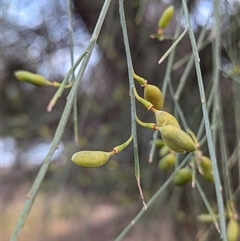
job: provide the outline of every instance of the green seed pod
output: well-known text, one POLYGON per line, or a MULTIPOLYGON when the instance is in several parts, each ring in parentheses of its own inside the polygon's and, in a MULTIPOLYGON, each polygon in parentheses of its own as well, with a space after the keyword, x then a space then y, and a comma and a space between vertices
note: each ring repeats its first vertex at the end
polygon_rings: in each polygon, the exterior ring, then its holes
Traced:
POLYGON ((150 141, 150 145, 154 144, 153 143, 154 141, 155 146, 160 149, 164 146, 166 145, 164 144, 163 140, 158 138, 159 139, 154 140, 156 141, 152 140, 150 141))
POLYGON ((233 219, 230 219, 229 223, 228 221, 227 229, 227 233, 228 241, 238 241, 240 236, 240 230, 239 225, 237 221, 233 219))
POLYGON ((211 183, 214 183, 214 177, 212 173, 210 172, 206 173, 203 173, 202 175, 204 179, 211 183))
POLYGON ((201 168, 203 173, 210 173, 212 172, 212 168, 211 159, 210 161, 209 157, 205 156, 202 156, 200 160, 200 166, 201 168))
POLYGON ((25 82, 27 82, 37 86, 46 86, 51 85, 51 81, 50 83, 47 79, 46 80, 43 76, 26 71, 22 70, 19 70, 14 72, 15 77, 20 81, 25 82))
POLYGON ((144 99, 145 99, 151 103, 155 109, 159 110, 162 109, 164 100, 163 99, 162 93, 158 87, 154 85, 146 84, 144 87, 144 99))
POLYGON ((176 118, 172 115, 165 111, 162 111, 158 110, 154 112, 155 114, 157 126, 160 127, 167 125, 175 126, 176 127, 180 129, 181 129, 179 124, 176 118))
POLYGON ((95 151, 81 151, 74 154, 71 159, 75 164, 80 166, 83 167, 97 167, 101 166, 106 163, 109 159, 111 155, 111 152, 95 151))
POLYGON ((213 221, 212 216, 209 214, 201 214, 197 216, 197 221, 198 221, 202 223, 212 223, 213 221))
POLYGON ((179 170, 178 170, 175 175, 174 175, 172 180, 175 185, 180 186, 184 185, 190 181, 192 180, 192 176, 191 171, 187 168, 183 168, 179 170))
POLYGON ((170 151, 169 147, 165 145, 165 142, 164 145, 159 151, 159 156, 164 156, 170 152, 170 151))
POLYGON ((160 160, 158 165, 159 169, 163 171, 167 171, 173 167, 175 163, 176 159, 176 156, 172 153, 170 153, 168 154, 162 158, 160 160))
POLYGON ((162 15, 159 20, 158 24, 158 28, 161 29, 165 29, 169 24, 174 14, 174 6, 170 5, 169 7, 165 9, 162 15))
POLYGON ((163 140, 168 147, 172 150, 176 152, 182 153, 183 152, 192 152, 196 150, 196 147, 193 141, 189 135, 180 129, 174 126, 168 125, 160 128, 159 129, 160 132, 163 140))

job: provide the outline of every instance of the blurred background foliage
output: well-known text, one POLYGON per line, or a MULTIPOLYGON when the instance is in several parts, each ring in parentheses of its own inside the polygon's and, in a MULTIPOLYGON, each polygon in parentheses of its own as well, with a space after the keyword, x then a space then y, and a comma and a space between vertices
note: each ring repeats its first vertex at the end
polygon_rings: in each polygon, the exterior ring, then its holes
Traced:
MULTIPOLYGON (((128 77, 125 52, 119 18, 118 1, 112 1, 100 35, 78 95, 79 117, 79 144, 74 143, 73 130, 73 122, 70 118, 61 143, 42 186, 41 194, 33 211, 41 210, 47 215, 35 220, 35 224, 42 222, 35 234, 40 234, 44 229, 47 238, 33 236, 29 239, 28 227, 23 234, 24 240, 66 240, 103 240, 112 240, 130 222, 132 217, 142 207, 134 175, 133 153, 131 146, 119 155, 115 156, 104 166, 98 169, 84 169, 74 166, 70 161, 71 155, 80 149, 101 150, 109 151, 115 146, 125 141, 129 137, 131 127, 128 77), (107 221, 93 228, 96 238, 91 238, 91 215, 75 208, 79 205, 91 210, 92 206, 114 207, 112 212, 117 215, 113 221, 107 221), (46 231, 47 224, 52 224, 56 213, 63 215, 61 226, 58 216, 57 226, 71 228, 57 237, 58 228, 46 231), (79 232, 74 220, 86 221, 84 214, 88 215, 87 222, 80 229, 85 231, 79 232), (72 228, 67 225, 68 216, 71 216, 72 228), (98 237, 100 231, 107 235, 98 237)), ((69 90, 66 90, 51 113, 45 110, 56 89, 44 87, 41 88, 18 82, 12 72, 21 69, 28 70, 42 75, 51 81, 61 81, 70 67, 70 49, 69 24, 67 12, 67 1, 29 1, 3 0, 1 4, 1 44, 0 67, 2 122, 1 140, 3 185, 3 203, 8 207, 3 215, 9 215, 10 203, 20 210, 25 196, 45 156, 63 110, 69 90), (21 203, 16 204, 16 197, 20 198, 21 203)), ((149 37, 152 33, 156 33, 158 19, 165 8, 171 3, 175 6, 175 17, 166 31, 166 35, 173 36, 175 31, 176 23, 180 21, 184 30, 185 23, 180 14, 181 1, 161 1, 157 0, 145 1, 125 1, 125 12, 133 64, 136 73, 161 88, 166 69, 167 59, 160 66, 156 63, 172 44, 171 40, 158 41, 149 37)), ((194 240, 199 229, 193 217, 205 208, 189 185, 186 189, 172 188, 164 196, 163 200, 151 208, 140 225, 135 227, 135 233, 144 237, 140 230, 149 230, 145 240, 158 240, 158 224, 167 225, 170 231, 166 236, 166 240, 194 240), (177 222, 168 222, 174 218, 177 222), (152 220, 157 221, 151 225, 152 220)), ((240 6, 239 1, 222 1, 222 39, 220 88, 229 154, 234 151, 236 144, 236 121, 234 117, 233 78, 239 86, 240 50, 240 6)), ((214 19, 207 20, 214 8, 213 2, 207 0, 189 1, 188 7, 191 12, 191 20, 197 38, 203 28, 207 28, 206 46, 199 52, 202 73, 207 97, 211 86, 213 66, 211 41, 214 36, 214 19)), ((103 1, 73 0, 74 59, 76 60, 88 43, 98 18, 103 1)), ((147 164, 150 148, 149 142, 152 138, 152 131, 138 127, 138 138, 142 185, 146 201, 153 195, 169 174, 160 173, 157 167, 159 158, 157 152, 152 165, 147 164)), ((201 105, 194 66, 193 65, 179 101, 191 129, 197 131, 201 118, 201 105)), ((191 52, 191 46, 187 34, 177 47, 175 57, 175 63, 191 52)), ((139 117, 146 122, 154 122, 154 116, 137 103, 137 112, 139 117)), ((171 72, 173 87, 177 87, 185 66, 184 64, 171 72)), ((174 105, 170 92, 166 92, 164 109, 173 113, 174 105)), ((207 185, 205 191, 210 201, 215 201, 213 185, 207 185)), ((7 223, 6 236, 10 233, 17 217, 10 217, 7 223)), ((238 188, 237 177, 237 168, 232 173, 234 190, 238 188)), ((126 240, 137 240, 131 233, 126 240)), ((203 146, 203 150, 208 154, 207 146, 203 146)), ((142 95, 142 88, 137 89, 142 95)), ((29 220, 34 219, 33 213, 29 220)))

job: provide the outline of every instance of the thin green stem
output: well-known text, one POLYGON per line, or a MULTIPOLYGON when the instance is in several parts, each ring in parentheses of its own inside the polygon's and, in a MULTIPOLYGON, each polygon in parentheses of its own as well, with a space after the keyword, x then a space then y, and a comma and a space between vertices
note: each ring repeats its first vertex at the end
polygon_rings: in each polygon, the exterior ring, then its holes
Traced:
MULTIPOLYGON (((68 10, 69 29, 70 49, 71 63, 71 67, 73 66, 74 62, 74 44, 73 29, 72 12, 72 4, 71 6, 72 1, 71 0, 67 0, 68 10)), ((73 106, 73 117, 74 135, 74 139, 77 144, 78 142, 78 118, 77 99, 77 95, 76 95, 73 106)), ((75 76, 73 72, 71 83, 72 82, 75 80, 75 76)))
POLYGON ((172 45, 165 53, 160 59, 158 62, 158 64, 161 64, 168 56, 176 46, 182 39, 185 35, 188 29, 186 28, 180 36, 176 39, 172 45))
MULTIPOLYGON (((147 203, 147 206, 150 207, 163 193, 166 189, 171 183, 172 179, 176 172, 184 166, 187 162, 191 154, 188 154, 178 167, 175 170, 172 174, 164 183, 158 190, 151 198, 147 203)), ((115 241, 119 241, 122 240, 135 224, 138 222, 145 212, 143 209, 135 216, 135 217, 124 229, 115 240, 115 241)))
POLYGON ((216 213, 215 215, 208 200, 202 188, 197 179, 195 181, 196 186, 207 209, 212 218, 213 222, 215 226, 219 233, 219 227, 218 222, 216 218, 216 213))
MULTIPOLYGON (((169 58, 168 58, 166 70, 163 81, 162 88, 162 93, 164 97, 165 98, 167 90, 168 81, 170 80, 171 76, 172 68, 174 60, 176 49, 175 47, 170 54, 169 58)), ((176 39, 178 35, 179 35, 181 30, 181 25, 179 21, 177 24, 177 25, 174 36, 174 39, 176 39)), ((182 16, 182 7, 179 15, 182 16)))
POLYGON ((68 97, 67 102, 57 128, 49 150, 47 155, 43 162, 43 163, 38 173, 28 194, 21 213, 18 220, 11 237, 10 241, 16 241, 20 233, 23 228, 32 207, 35 199, 39 190, 41 184, 44 178, 47 171, 53 155, 59 144, 63 134, 66 125, 71 112, 74 100, 82 79, 84 73, 91 56, 92 50, 93 52, 94 45, 97 39, 107 12, 111 0, 106 0, 103 6, 97 23, 94 30, 92 37, 90 41, 90 46, 89 51, 83 61, 75 81, 71 90, 68 97))
POLYGON ((142 19, 143 19, 147 3, 148 0, 140 0, 137 13, 136 12, 135 22, 138 26, 139 25, 142 23, 142 19))
MULTIPOLYGON (((189 34, 193 52, 196 70, 198 83, 199 86, 200 96, 202 104, 202 108, 204 119, 207 138, 208 145, 210 156, 212 162, 213 172, 215 183, 215 189, 217 198, 217 202, 220 216, 220 224, 221 238, 225 241, 227 241, 226 228, 225 215, 223 199, 222 192, 222 187, 219 175, 215 151, 214 149, 211 131, 206 103, 205 95, 202 77, 201 70, 199 62, 200 60, 196 43, 193 30, 191 26, 189 15, 187 7, 186 0, 182 0, 182 2, 186 19, 187 23, 189 27, 189 34)), ((215 4, 215 9, 216 7, 219 11, 219 4, 215 4)), ((216 28, 216 32, 218 32, 221 30, 218 28, 216 28)), ((220 59, 217 60, 220 61, 220 59)))
POLYGON ((92 45, 91 40, 88 45, 84 51, 77 60, 68 72, 65 77, 61 84, 61 85, 56 92, 50 101, 48 105, 47 110, 49 112, 51 112, 53 107, 54 107, 57 101, 61 96, 68 81, 70 77, 74 72, 75 70, 79 65, 83 59, 89 51, 92 45))
POLYGON ((159 134, 158 130, 157 132, 156 130, 153 134, 152 142, 150 151, 149 156, 149 158, 148 162, 151 163, 153 162, 154 152, 155 154, 156 145, 155 143, 159 134))
POLYGON ((128 37, 125 19, 124 7, 123 0, 119 0, 119 9, 120 19, 122 30, 125 49, 126 53, 127 63, 129 82, 129 90, 131 106, 131 131, 133 138, 134 159, 135 169, 135 174, 141 198, 142 198, 143 205, 145 210, 147 209, 142 192, 141 186, 140 183, 140 168, 139 163, 138 146, 137 139, 136 124, 135 120, 136 112, 135 98, 133 92, 133 90, 135 87, 133 76, 133 68, 131 55, 128 37))
MULTIPOLYGON (((175 96, 176 100, 179 100, 181 94, 187 80, 190 72, 192 68, 194 62, 192 52, 190 55, 190 58, 187 64, 181 77, 179 81, 179 84, 176 91, 175 96)), ((202 48, 200 47, 204 47, 203 40, 205 38, 207 31, 207 27, 203 28, 198 39, 197 44, 199 50, 202 48)), ((211 16, 210 14, 207 22, 208 22, 211 16)), ((209 43, 209 40, 205 42, 209 43)), ((173 68, 174 70, 174 65, 173 68)))

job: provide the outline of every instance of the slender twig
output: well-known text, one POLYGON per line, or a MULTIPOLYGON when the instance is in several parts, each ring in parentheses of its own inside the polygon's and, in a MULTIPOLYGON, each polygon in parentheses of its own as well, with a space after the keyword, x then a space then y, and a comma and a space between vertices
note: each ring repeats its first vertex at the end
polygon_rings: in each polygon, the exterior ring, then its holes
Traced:
MULTIPOLYGON (((171 77, 172 69, 173 64, 175 56, 176 48, 173 48, 169 56, 167 63, 166 71, 164 77, 162 87, 162 93, 164 97, 164 99, 166 95, 168 82, 171 77)), ((174 39, 176 39, 178 35, 179 35, 182 28, 180 22, 178 22, 176 28, 174 36, 174 39)), ((179 15, 181 16, 182 14, 183 9, 181 8, 179 15)))
POLYGON ((141 198, 142 198, 143 206, 146 211, 147 207, 144 200, 144 199, 140 183, 140 168, 139 163, 138 146, 137 139, 136 124, 135 119, 136 113, 135 98, 133 94, 133 90, 135 86, 133 78, 133 68, 130 49, 129 44, 127 30, 126 26, 124 9, 124 5, 122 0, 119 0, 119 7, 120 19, 122 28, 124 43, 126 54, 128 71, 129 83, 129 90, 131 106, 131 131, 133 138, 134 159, 135 169, 135 174, 140 194, 141 198))
POLYGON ((91 43, 89 41, 89 44, 85 49, 84 51, 77 60, 71 68, 67 73, 64 79, 61 84, 61 85, 56 92, 50 101, 48 105, 47 110, 49 112, 51 112, 53 107, 54 107, 57 101, 61 96, 64 90, 65 86, 67 83, 70 77, 74 72, 75 70, 79 65, 83 59, 89 51, 91 47, 91 43))
MULTIPOLYGON (((182 0, 182 2, 186 19, 187 23, 189 26, 189 32, 190 40, 192 47, 194 58, 198 82, 200 94, 202 104, 202 108, 204 119, 207 138, 208 145, 210 156, 212 162, 213 172, 215 183, 215 189, 217 198, 217 202, 220 216, 220 225, 221 237, 225 241, 227 241, 226 230, 225 213, 223 200, 222 193, 222 187, 219 175, 215 151, 214 149, 211 131, 206 103, 205 95, 202 77, 200 66, 199 62, 200 60, 196 43, 192 27, 191 26, 189 15, 186 2, 185 0, 182 0)), ((215 8, 219 10, 220 12, 219 4, 215 4, 215 8)), ((218 26, 216 26, 216 32, 219 32, 220 30, 218 26)), ((220 59, 218 59, 216 64, 220 65, 219 64, 220 59)))
POLYGON ((186 34, 188 29, 186 28, 180 36, 176 39, 172 45, 165 53, 160 59, 158 62, 158 64, 161 64, 168 56, 176 46, 182 39, 185 35, 186 34))
POLYGON ((195 183, 197 188, 207 209, 212 218, 214 224, 218 232, 220 231, 219 228, 218 222, 216 218, 216 216, 213 211, 209 202, 200 184, 196 178, 195 183))
POLYGON ((47 155, 43 162, 43 163, 28 194, 25 203, 14 230, 11 237, 10 241, 16 241, 24 225, 29 214, 42 182, 48 169, 50 163, 53 155, 59 144, 63 134, 66 125, 71 112, 74 100, 82 79, 84 73, 91 56, 94 46, 99 34, 109 6, 111 0, 106 0, 103 6, 98 20, 93 33, 92 37, 90 41, 90 46, 89 51, 84 59, 77 75, 76 80, 73 85, 68 97, 67 102, 60 120, 49 150, 47 155))
MULTIPOLYGON (((178 167, 175 170, 172 174, 164 183, 158 190, 151 198, 147 203, 147 206, 150 207, 163 193, 170 184, 172 180, 172 179, 176 172, 180 169, 186 164, 188 160, 191 155, 192 154, 188 154, 178 167)), ((138 222, 145 212, 143 209, 142 209, 135 217, 124 229, 115 240, 115 241, 119 241, 122 240, 125 236, 136 223, 138 222)))
POLYGON ((136 12, 135 23, 138 25, 140 25, 142 22, 146 8, 147 2, 149 0, 140 0, 137 13, 136 12))
MULTIPOLYGON (((72 0, 68 0, 68 14, 69 26, 69 30, 70 48, 71 63, 71 67, 73 66, 74 62, 74 44, 73 29, 72 12, 72 5, 71 7, 72 0)), ((77 95, 76 95, 73 106, 73 117, 74 135, 74 139, 77 144, 78 141, 78 118, 77 99, 77 95)), ((75 74, 73 73, 71 82, 75 80, 75 74)))

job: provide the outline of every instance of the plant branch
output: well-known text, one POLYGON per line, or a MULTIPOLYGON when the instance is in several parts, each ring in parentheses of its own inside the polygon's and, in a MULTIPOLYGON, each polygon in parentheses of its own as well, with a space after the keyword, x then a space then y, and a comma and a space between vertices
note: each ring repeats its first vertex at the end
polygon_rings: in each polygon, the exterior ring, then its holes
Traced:
POLYGON ((56 131, 53 139, 48 153, 40 169, 30 190, 26 198, 25 203, 14 230, 11 237, 10 241, 16 241, 20 233, 23 228, 27 218, 33 205, 35 199, 39 190, 41 184, 44 178, 47 171, 53 155, 59 144, 63 134, 66 125, 71 112, 74 100, 82 79, 84 73, 91 56, 92 52, 100 31, 108 9, 111 0, 106 0, 102 8, 98 21, 96 25, 91 39, 89 45, 89 51, 83 61, 75 81, 69 94, 66 105, 56 131))
MULTIPOLYGON (((217 202, 220 216, 220 227, 221 237, 225 241, 227 241, 226 228, 225 217, 225 213, 222 192, 222 187, 219 175, 215 151, 214 149, 211 131, 206 103, 204 88, 203 83, 200 66, 199 62, 200 60, 196 43, 192 27, 191 26, 189 15, 187 7, 186 0, 182 0, 182 2, 186 19, 187 23, 189 27, 189 34, 192 47, 195 64, 200 94, 202 104, 202 108, 205 126, 210 157, 212 162, 214 179, 215 181, 215 189, 217 198, 217 202)), ((216 7, 219 11, 219 4, 215 4, 215 9, 216 7)), ((216 32, 220 31, 219 27, 217 27, 216 32)))

